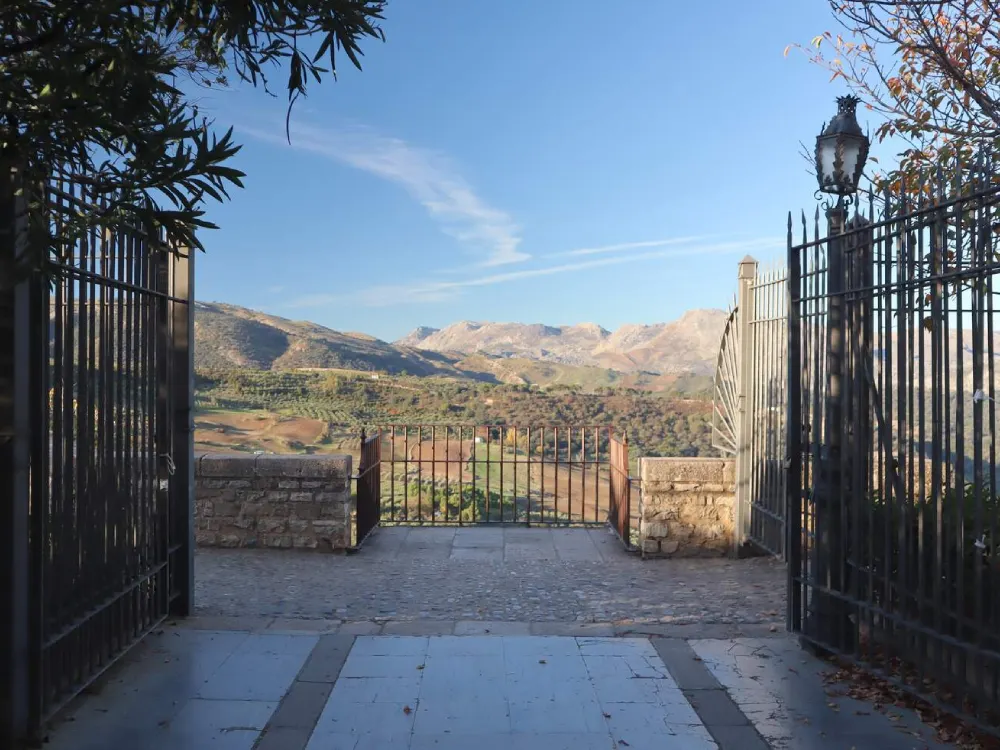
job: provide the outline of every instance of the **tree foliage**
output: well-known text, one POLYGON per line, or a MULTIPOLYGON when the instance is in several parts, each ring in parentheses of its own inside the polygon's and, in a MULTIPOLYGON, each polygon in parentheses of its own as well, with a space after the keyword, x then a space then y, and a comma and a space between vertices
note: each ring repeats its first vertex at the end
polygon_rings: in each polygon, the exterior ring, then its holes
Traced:
POLYGON ((833 15, 842 27, 842 33, 823 32, 808 45, 790 45, 804 50, 813 62, 831 71, 833 80, 840 78, 869 108, 884 117, 875 134, 880 141, 895 135, 907 143, 897 165, 876 176, 877 186, 896 195, 925 192, 929 195, 940 172, 947 181, 971 167, 980 153, 992 153, 1000 143, 1000 0, 829 0, 833 15))
POLYGON ((289 107, 313 85, 336 71, 338 52, 359 68, 363 40, 383 37, 379 24, 386 0, 56 0, 4 0, 0 5, 0 164, 18 173, 18 190, 27 189, 29 215, 53 238, 48 250, 60 254, 91 226, 139 225, 173 243, 204 249, 194 230, 214 227, 203 217, 206 200, 225 200, 231 187, 241 186, 244 174, 228 164, 239 149, 230 129, 218 134, 212 121, 202 116, 189 92, 198 85, 227 86, 233 72, 236 79, 270 90, 268 76, 274 70, 284 75, 289 107), (73 204, 42 207, 40 191, 29 188, 68 173, 98 210, 79 211, 73 204))

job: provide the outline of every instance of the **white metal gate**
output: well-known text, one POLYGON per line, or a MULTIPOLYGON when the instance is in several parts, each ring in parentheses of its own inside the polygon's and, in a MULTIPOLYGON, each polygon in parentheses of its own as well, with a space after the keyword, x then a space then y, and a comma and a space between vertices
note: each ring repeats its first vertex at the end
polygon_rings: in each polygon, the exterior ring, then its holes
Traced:
POLYGON ((738 292, 720 343, 714 390, 713 444, 718 450, 733 457, 736 463, 736 551, 748 542, 766 552, 781 557, 785 555, 785 493, 786 463, 785 430, 787 395, 787 274, 784 268, 761 270, 755 260, 748 257, 740 263, 738 292))

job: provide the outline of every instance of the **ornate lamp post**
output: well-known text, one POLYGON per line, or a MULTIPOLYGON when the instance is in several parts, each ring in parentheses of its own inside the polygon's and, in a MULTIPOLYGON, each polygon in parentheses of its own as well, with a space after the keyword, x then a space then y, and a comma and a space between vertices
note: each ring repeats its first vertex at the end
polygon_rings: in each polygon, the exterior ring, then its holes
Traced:
POLYGON ((852 95, 837 98, 838 113, 828 124, 824 124, 821 134, 816 139, 815 158, 819 192, 838 195, 838 205, 850 202, 850 198, 856 191, 867 160, 869 149, 869 140, 862 131, 856 117, 856 108, 860 100, 852 95))
MULTIPOLYGON (((864 426, 845 424, 844 401, 845 370, 855 370, 860 362, 852 361, 850 369, 845 361, 847 336, 866 339, 861 329, 848 331, 845 313, 845 291, 848 285, 844 234, 847 222, 848 206, 852 203, 868 156, 869 144, 856 119, 857 98, 853 96, 838 97, 838 114, 824 127, 816 140, 815 159, 819 187, 817 198, 823 193, 837 196, 836 204, 825 202, 828 229, 826 245, 827 261, 826 392, 824 402, 823 447, 819 470, 820 485, 816 494, 816 533, 812 573, 814 586, 827 587, 833 592, 844 591, 848 581, 843 580, 846 535, 842 525, 842 504, 850 501, 850 471, 843 477, 842 459, 845 436, 850 440, 860 439, 849 452, 848 459, 868 448, 864 426)), ((806 629, 822 642, 837 650, 853 649, 850 624, 842 601, 814 589, 806 629)), ((855 277, 868 256, 863 252, 852 258, 851 277, 855 277)), ((860 404, 867 404, 867 387, 855 389, 860 404)), ((860 305, 855 312, 863 315, 860 305)))

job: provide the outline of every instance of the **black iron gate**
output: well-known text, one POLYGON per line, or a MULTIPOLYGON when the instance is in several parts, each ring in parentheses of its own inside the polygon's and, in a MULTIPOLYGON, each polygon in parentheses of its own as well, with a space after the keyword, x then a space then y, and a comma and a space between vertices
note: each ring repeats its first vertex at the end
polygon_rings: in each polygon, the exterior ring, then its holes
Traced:
POLYGON ((852 217, 841 206, 829 209, 826 235, 820 233, 818 211, 811 235, 803 216, 801 241, 795 242, 789 217, 788 527, 789 627, 819 648, 841 654, 908 689, 1000 733, 1000 467, 997 448, 998 324, 994 286, 1000 266, 996 232, 1000 191, 990 168, 960 184, 925 184, 916 203, 884 196, 885 215, 877 222, 870 197, 867 217, 852 217))
POLYGON ((605 525, 610 507, 610 451, 612 432, 609 427, 480 425, 395 425, 381 428, 380 521, 385 524, 440 525, 514 524, 533 525, 605 525))
MULTIPOLYGON (((191 607, 193 478, 192 409, 193 386, 191 305, 193 262, 187 250, 169 251, 159 239, 139 229, 112 232, 95 229, 64 255, 47 259, 44 270, 0 294, 0 312, 8 337, 0 339, 0 385, 13 409, 0 412, 0 476, 1 590, 7 598, 0 606, 2 675, 0 739, 10 742, 36 734, 46 720, 169 614, 187 615, 191 607)), ((25 197, 7 190, 0 222, 1 253, 22 255, 31 249, 23 222, 25 197)), ((100 208, 73 179, 57 179, 48 185, 45 200, 86 213, 100 208)))

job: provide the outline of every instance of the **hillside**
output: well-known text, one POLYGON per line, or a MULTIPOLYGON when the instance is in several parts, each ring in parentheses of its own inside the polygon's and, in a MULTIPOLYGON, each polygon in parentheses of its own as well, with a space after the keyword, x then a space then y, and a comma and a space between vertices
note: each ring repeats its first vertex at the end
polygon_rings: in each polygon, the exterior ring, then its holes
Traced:
POLYGON ((477 354, 503 358, 515 358, 625 372, 712 374, 714 370, 719 343, 727 315, 723 310, 706 309, 689 311, 677 321, 650 325, 626 325, 613 332, 591 323, 560 327, 537 324, 478 322, 461 321, 443 329, 419 328, 395 343, 410 349, 456 356, 477 354))
POLYGON ((217 303, 196 303, 195 311, 196 368, 202 369, 242 368, 260 370, 335 369, 384 372, 395 375, 442 376, 523 385, 575 384, 590 388, 624 386, 649 390, 672 388, 679 376, 711 376, 726 313, 716 310, 693 310, 672 323, 645 326, 629 325, 612 332, 593 324, 558 326, 492 323, 457 323, 444 329, 420 328, 392 344, 364 334, 338 332, 313 323, 291 320, 232 305, 217 303))
POLYGON ((423 375, 441 374, 464 375, 453 368, 452 359, 434 352, 414 350, 390 344, 364 334, 338 332, 313 323, 294 321, 232 305, 216 303, 196 303, 195 312, 196 367, 218 369, 241 368, 271 370, 287 370, 305 368, 329 368, 423 375))
POLYGON ((668 373, 664 374, 644 371, 624 372, 612 369, 573 365, 522 358, 507 358, 481 354, 472 354, 455 362, 456 369, 478 376, 492 375, 496 382, 510 385, 561 386, 574 387, 583 392, 595 392, 600 390, 625 388, 651 392, 666 392, 694 395, 710 393, 713 375, 694 372, 668 373))
POLYGON ((364 426, 395 425, 557 425, 569 427, 608 425, 621 432, 627 429, 636 455, 717 455, 711 447, 712 401, 679 397, 668 392, 652 393, 620 388, 590 394, 558 387, 543 392, 526 386, 478 383, 450 378, 387 377, 374 380, 363 376, 337 373, 230 370, 199 372, 196 381, 196 440, 199 450, 265 450, 277 452, 320 452, 356 450, 358 430, 364 426))

